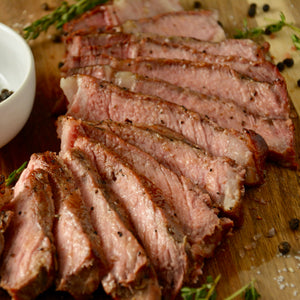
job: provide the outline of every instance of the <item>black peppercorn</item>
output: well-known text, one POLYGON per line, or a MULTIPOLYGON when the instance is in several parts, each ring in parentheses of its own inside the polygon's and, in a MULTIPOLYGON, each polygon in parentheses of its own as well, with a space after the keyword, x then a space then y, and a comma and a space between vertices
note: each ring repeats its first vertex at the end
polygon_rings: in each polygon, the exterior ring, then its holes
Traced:
POLYGON ((251 3, 253 4, 250 4, 248 11, 248 16, 250 17, 254 17, 256 13, 256 9, 257 5, 255 3, 251 3))
POLYGON ((13 94, 13 92, 8 90, 9 89, 2 89, 0 95, 0 102, 5 100, 6 99, 11 95, 13 94))
POLYGON ((277 67, 280 72, 284 70, 285 66, 283 62, 279 62, 278 64, 277 62, 277 67))
POLYGON ((300 220, 297 218, 292 218, 289 222, 290 229, 293 230, 297 230, 299 228, 300 220))
POLYGON ((300 79, 298 79, 297 82, 298 87, 300 87, 300 79))
POLYGON ((288 253, 289 253, 289 252, 291 248, 291 246, 288 242, 284 241, 285 242, 281 242, 278 246, 278 249, 280 253, 284 255, 288 253))
POLYGON ((283 60, 284 65, 286 65, 288 67, 292 67, 294 64, 294 60, 291 58, 287 58, 283 60))
POLYGON ((269 26, 267 26, 264 31, 264 34, 267 35, 271 35, 272 32, 269 26))
POLYGON ((265 12, 269 11, 270 7, 268 4, 264 4, 262 10, 263 8, 264 13, 265 12))
POLYGON ((44 2, 46 3, 42 3, 41 6, 41 8, 46 11, 50 10, 49 9, 49 7, 48 3, 44 2))
POLYGON ((201 2, 199 1, 194 1, 194 9, 200 9, 201 7, 201 2))

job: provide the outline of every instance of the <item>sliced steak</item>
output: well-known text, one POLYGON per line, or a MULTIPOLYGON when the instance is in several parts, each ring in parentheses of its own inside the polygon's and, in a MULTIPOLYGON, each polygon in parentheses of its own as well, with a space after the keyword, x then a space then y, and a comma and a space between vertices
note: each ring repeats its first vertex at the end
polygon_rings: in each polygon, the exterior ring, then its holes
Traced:
POLYGON ((187 240, 192 246, 192 251, 195 259, 199 261, 199 256, 204 257, 211 256, 215 248, 219 243, 224 233, 224 229, 222 226, 226 225, 225 230, 229 229, 232 222, 221 221, 217 216, 215 211, 210 209, 207 204, 211 204, 210 197, 192 184, 189 180, 182 176, 178 176, 167 168, 160 164, 150 155, 136 147, 126 142, 107 127, 103 127, 95 123, 89 123, 71 118, 64 117, 60 119, 58 132, 63 136, 71 136, 71 138, 66 142, 64 137, 64 144, 73 143, 70 140, 74 139, 78 136, 86 136, 102 143, 116 153, 134 169, 137 173, 151 181, 155 186, 161 190, 165 200, 172 209, 171 211, 165 210, 170 217, 176 216, 185 235, 187 235, 187 240))
MULTIPOLYGON (((282 83, 275 84, 271 84, 264 82, 258 82, 244 77, 226 65, 222 65, 174 60, 146 58, 141 58, 122 60, 115 59, 106 55, 99 55, 97 56, 88 56, 74 57, 70 60, 67 60, 62 70, 67 72, 69 68, 73 68, 102 64, 107 64, 119 70, 125 71, 129 71, 153 78, 157 78, 179 86, 186 87, 204 94, 225 99, 230 99, 239 106, 246 108, 251 113, 260 115, 267 118, 284 119, 289 119, 289 100, 285 91, 280 85, 282 83)), ((68 75, 76 73, 76 70, 69 70, 68 75)))
POLYGON ((189 47, 199 52, 215 55, 230 56, 242 57, 248 60, 255 61, 261 61, 265 59, 266 52, 269 50, 269 44, 267 43, 261 46, 249 39, 226 39, 219 42, 210 42, 188 37, 172 36, 165 36, 153 34, 140 33, 132 34, 128 34, 120 32, 116 32, 114 33, 110 32, 108 33, 98 33, 83 35, 73 35, 69 36, 64 40, 66 45, 67 55, 74 56, 80 56, 84 55, 84 47, 91 46, 107 46, 127 42, 132 42, 139 43, 150 37, 154 41, 174 46, 179 45, 189 47))
POLYGON ((104 31, 108 27, 115 26, 121 24, 127 20, 138 19, 147 17, 151 17, 158 14, 173 11, 177 11, 183 9, 178 0, 144 0, 140 1, 130 0, 121 0, 117 1, 110 1, 106 4, 97 6, 93 9, 83 14, 78 18, 67 23, 62 27, 66 33, 76 32, 81 34, 95 30, 98 31, 104 31))
MULTIPOLYGON (((229 207, 230 205, 238 209, 244 193, 243 182, 245 172, 242 168, 235 165, 230 160, 223 158, 217 158, 209 156, 200 149, 182 140, 161 134, 156 130, 151 127, 144 127, 136 126, 129 122, 122 123, 118 123, 108 120, 96 124, 99 129, 105 129, 110 131, 121 137, 122 139, 146 152, 152 156, 160 163, 174 172, 179 176, 184 176, 188 178, 193 182, 208 191, 216 207, 229 207)), ((238 216, 238 211, 231 211, 231 214, 238 216)))
MULTIPOLYGON (((134 93, 121 89, 114 85, 100 81, 93 77, 81 75, 66 78, 61 80, 61 86, 69 102, 68 114, 78 118, 82 118, 87 120, 98 121, 109 119, 119 122, 123 122, 129 120, 136 123, 153 124, 159 124, 164 125, 182 134, 188 139, 206 150, 216 156, 228 156, 247 169, 246 182, 249 184, 257 184, 263 181, 263 167, 265 158, 267 151, 267 147, 263 139, 251 131, 245 129, 243 133, 239 133, 233 129, 229 130, 223 129, 207 118, 203 118, 198 114, 188 110, 181 106, 157 98, 134 93)), ((230 205, 224 209, 226 210, 230 209, 230 205)))
POLYGON ((5 289, 13 299, 34 299, 41 293, 50 287, 54 279, 56 262, 55 259, 55 249, 52 232, 54 217, 54 207, 48 175, 45 171, 37 168, 32 170, 27 168, 22 174, 15 186, 13 198, 6 208, 12 211, 14 215, 9 224, 5 232, 5 247, 2 255, 0 272, 1 278, 1 287, 5 289))
POLYGON ((213 64, 224 65, 228 66, 239 73, 255 80, 265 82, 276 84, 279 88, 283 88, 282 93, 287 92, 285 81, 278 69, 274 64, 268 61, 264 60, 256 62, 237 56, 230 56, 216 55, 200 52, 188 46, 177 44, 171 44, 155 40, 149 37, 139 41, 127 41, 105 46, 85 46, 80 49, 80 54, 86 56, 103 54, 115 57, 119 59, 133 59, 139 57, 161 58, 186 60, 190 61, 213 64))
POLYGON ((126 214, 133 226, 136 234, 140 240, 156 271, 161 285, 163 289, 163 296, 167 299, 173 299, 179 291, 186 275, 188 266, 186 253, 184 249, 185 245, 181 235, 178 235, 178 231, 174 229, 167 219, 162 209, 156 203, 161 200, 161 205, 165 205, 163 199, 158 191, 143 178, 139 176, 115 154, 100 143, 95 143, 85 138, 79 138, 74 142, 74 147, 83 150, 97 167, 98 171, 104 180, 105 187, 117 197, 118 201, 117 206, 121 206, 125 209, 126 214))
POLYGON ((251 129, 263 137, 267 144, 269 149, 268 158, 284 166, 294 168, 296 167, 295 134, 295 130, 294 125, 291 119, 267 119, 250 113, 229 100, 222 100, 215 97, 211 97, 192 91, 189 89, 176 86, 164 81, 146 77, 129 72, 124 71, 118 72, 117 70, 106 65, 97 65, 97 66, 81 68, 76 71, 81 74, 90 75, 102 80, 108 81, 133 92, 157 96, 170 102, 185 106, 185 107, 202 115, 206 115, 222 127, 228 129, 232 128, 242 133, 244 128, 251 129))
POLYGON ((76 298, 92 293, 98 288, 100 281, 106 272, 105 265, 100 242, 95 231, 90 222, 90 218, 86 207, 84 206, 79 189, 76 185, 71 173, 61 159, 56 154, 49 152, 41 154, 33 154, 29 163, 28 168, 41 168, 49 174, 54 198, 55 213, 58 217, 54 225, 54 236, 57 250, 58 268, 58 272, 56 280, 56 289, 62 291, 67 291, 76 298))
POLYGON ((1 210, 0 213, 0 257, 4 249, 5 242, 4 233, 6 230, 12 219, 14 215, 13 211, 9 210, 1 210))
POLYGON ((111 28, 111 31, 130 33, 141 33, 139 32, 156 34, 166 36, 179 36, 190 37, 206 41, 218 42, 225 39, 225 33, 218 21, 218 13, 215 11, 206 10, 192 11, 184 11, 178 11, 160 14, 152 17, 136 20, 129 20, 123 23, 120 27, 111 28))
MULTIPOLYGON (((64 153, 61 152, 65 162, 74 175, 78 187, 79 187, 86 205, 89 209, 92 223, 97 232, 98 236, 102 241, 102 248, 106 258, 108 272, 102 280, 102 284, 106 293, 111 295, 115 299, 160 299, 161 295, 161 291, 156 276, 142 247, 131 232, 122 221, 111 205, 113 199, 105 190, 101 183, 103 180, 99 175, 95 167, 83 152, 77 149, 72 149, 64 153)), ((72 135, 73 131, 64 126, 64 137, 68 134, 72 135)))

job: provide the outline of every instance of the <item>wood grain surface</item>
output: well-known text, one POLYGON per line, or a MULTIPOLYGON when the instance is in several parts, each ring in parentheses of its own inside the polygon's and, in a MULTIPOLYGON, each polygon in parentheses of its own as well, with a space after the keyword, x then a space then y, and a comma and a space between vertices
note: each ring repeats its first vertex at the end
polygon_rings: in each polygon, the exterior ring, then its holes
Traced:
MULTIPOLYGON (((268 162, 266 173, 266 181, 262 186, 247 189, 244 200, 244 223, 242 227, 235 230, 217 250, 214 258, 207 260, 204 269, 203 282, 208 275, 216 276, 221 273, 221 279, 217 287, 218 299, 224 299, 238 289, 252 280, 256 280, 256 286, 263 299, 300 299, 300 230, 292 231, 288 223, 290 219, 296 217, 300 218, 300 203, 299 199, 300 189, 299 175, 298 171, 282 168, 268 162), (288 241, 292 247, 288 256, 279 255, 278 244, 283 241, 288 241), (268 234, 274 229, 275 235, 268 238, 268 234)), ((35 104, 29 120, 18 136, 0 150, 0 173, 7 175, 28 159, 32 153, 49 150, 59 151, 59 144, 55 129, 55 121, 57 117, 62 99, 62 95, 59 85, 59 72, 58 65, 64 54, 64 46, 60 43, 55 43, 55 32, 51 30, 34 41, 29 43, 34 55, 36 67, 37 84, 35 104)), ((276 62, 290 56, 294 58, 295 66, 289 70, 283 72, 287 82, 291 98, 296 108, 300 112, 300 89, 296 84, 300 76, 300 51, 293 50, 290 41, 291 32, 287 29, 269 38, 271 45, 271 54, 276 62)), ((41 6, 46 0, 0 0, 0 22, 6 24, 19 31, 26 25, 47 13, 41 6)), ((247 11, 249 4, 246 0, 201 0, 202 8, 217 9, 220 15, 220 19, 229 38, 235 33, 235 28, 242 28, 243 19, 247 17, 247 11)), ((300 26, 300 1, 276 0, 269 1, 271 8, 270 12, 266 13, 261 12, 264 1, 257 2, 257 16, 247 20, 250 26, 262 25, 268 22, 265 18, 279 19, 279 11, 284 11, 288 21, 295 22, 300 26)), ((297 152, 298 154, 300 131, 297 113, 293 111, 292 115, 296 128, 297 152)), ((46 293, 40 299, 58 299, 58 294, 46 293)), ((52 9, 63 1, 46 1, 52 9)), ((186 6, 193 6, 193 0, 184 0, 186 6)), ((8 298, 2 293, 0 299, 8 298)), ((103 299, 100 294, 97 299, 103 299)), ((60 295, 64 299, 69 297, 60 295)))

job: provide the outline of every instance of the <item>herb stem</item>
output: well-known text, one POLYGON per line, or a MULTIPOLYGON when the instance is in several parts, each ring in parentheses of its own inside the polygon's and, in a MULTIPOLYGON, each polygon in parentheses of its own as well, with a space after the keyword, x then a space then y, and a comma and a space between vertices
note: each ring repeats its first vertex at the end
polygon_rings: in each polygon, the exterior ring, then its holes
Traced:
POLYGON ((209 300, 215 290, 216 287, 221 277, 221 274, 219 274, 214 281, 211 286, 211 287, 208 292, 205 298, 205 300, 209 300))
POLYGON ((255 280, 253 280, 248 284, 247 284, 228 297, 223 300, 230 300, 234 299, 239 296, 249 288, 249 287, 254 288, 254 284, 255 280))
POLYGON ((50 26, 55 25, 56 29, 60 29, 66 23, 78 16, 91 9, 97 5, 104 4, 108 0, 76 0, 75 4, 69 5, 67 1, 63 1, 61 5, 55 9, 55 10, 41 18, 35 21, 30 25, 24 28, 23 31, 24 38, 28 40, 35 39, 39 36, 41 32, 46 32, 50 26))

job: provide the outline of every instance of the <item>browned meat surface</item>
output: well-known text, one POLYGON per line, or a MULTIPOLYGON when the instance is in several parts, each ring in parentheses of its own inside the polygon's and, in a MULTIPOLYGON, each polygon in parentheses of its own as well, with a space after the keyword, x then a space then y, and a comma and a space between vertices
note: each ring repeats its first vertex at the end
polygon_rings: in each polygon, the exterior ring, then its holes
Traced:
MULTIPOLYGON (((246 109, 251 113, 260 115, 267 118, 284 119, 289 118, 289 101, 286 91, 282 87, 282 80, 273 84, 251 80, 242 76, 242 75, 225 65, 202 63, 179 60, 144 58, 121 60, 105 55, 98 55, 96 56, 86 56, 67 58, 63 70, 67 71, 71 68, 81 67, 100 64, 107 64, 119 70, 125 71, 129 71, 153 78, 157 78, 179 86, 186 87, 204 94, 225 99, 230 99, 235 103, 246 109)), ((71 69, 68 74, 74 73, 71 69)))
POLYGON ((76 32, 81 34, 95 30, 98 31, 104 31, 108 27, 115 26, 121 24, 127 20, 138 19, 147 17, 151 17, 158 14, 173 11, 183 10, 178 0, 143 0, 139 1, 131 0, 120 0, 115 2, 110 1, 104 5, 100 5, 80 16, 80 17, 65 24, 63 28, 65 32, 69 33, 76 32))
MULTIPOLYGON (((39 168, 33 170, 29 169, 25 170, 14 188, 14 193, 12 201, 5 207, 14 213, 5 232, 5 245, 1 260, 1 267, 0 271, 1 279, 1 287, 5 289, 13 299, 34 299, 51 285, 54 279, 55 269, 56 264, 55 259, 55 250, 52 231, 54 218, 54 206, 52 198, 52 193, 50 188, 48 174, 39 168)), ((7 227, 7 215, 3 215, 1 227, 7 227)))
POLYGON ((185 106, 185 107, 202 115, 206 115, 223 128, 232 128, 242 133, 244 128, 251 129, 263 137, 267 144, 269 149, 268 158, 284 166, 294 168, 296 164, 295 137, 295 130, 294 125, 291 119, 266 119, 260 116, 249 113, 244 109, 227 99, 220 99, 216 97, 211 97, 191 90, 187 88, 182 88, 164 81, 146 77, 126 71, 119 71, 107 65, 97 65, 78 69, 76 73, 90 75, 102 80, 108 81, 133 92, 157 96, 170 102, 185 106))
POLYGON ((4 233, 6 230, 10 222, 14 215, 14 214, 12 211, 8 210, 4 210, 0 211, 0 257, 4 249, 5 241, 4 237, 4 233))
MULTIPOLYGON (((221 227, 227 222, 222 222, 216 215, 216 211, 212 210, 207 206, 211 204, 208 194, 203 192, 183 176, 178 176, 167 168, 160 164, 150 155, 136 147, 126 142, 115 134, 108 128, 103 127, 99 124, 89 123, 71 118, 60 118, 58 131, 64 138, 63 143, 68 145, 72 145, 77 136, 86 136, 104 144, 112 151, 116 153, 132 167, 137 173, 151 181, 156 187, 160 189, 171 210, 165 210, 171 220, 176 215, 182 229, 192 247, 192 252, 198 261, 202 257, 211 256, 215 248, 219 243, 223 235, 224 228, 221 227)), ((225 231, 229 229, 232 222, 228 222, 225 231)))
POLYGON ((171 44, 156 40, 150 37, 139 41, 127 41, 105 46, 85 46, 80 49, 80 55, 86 56, 103 54, 115 57, 119 59, 133 59, 139 57, 164 58, 169 59, 177 59, 205 63, 222 65, 226 65, 243 75, 258 81, 266 82, 275 84, 282 89, 282 93, 287 93, 286 82, 276 66, 270 62, 265 60, 258 61, 255 62, 238 56, 218 55, 209 54, 205 52, 200 52, 188 46, 177 44, 171 44))
MULTIPOLYGON (((215 206, 220 207, 234 206, 237 211, 231 211, 232 216, 234 214, 238 215, 238 209, 244 193, 243 183, 245 170, 235 165, 229 159, 212 157, 203 152, 202 150, 187 143, 183 140, 175 137, 165 130, 162 134, 152 127, 144 127, 136 126, 129 122, 119 123, 107 120, 96 124, 97 128, 109 130, 122 138, 122 139, 146 152, 152 156, 160 163, 170 169, 179 176, 184 176, 188 178, 193 182, 208 191, 213 201, 215 206)), ((89 132, 89 126, 85 129, 89 132)))
POLYGON ((54 201, 56 220, 54 224, 54 237, 57 251, 58 271, 56 278, 56 289, 62 291, 66 291, 76 298, 90 294, 98 288, 100 281, 106 272, 103 261, 102 246, 94 229, 91 224, 87 209, 84 205, 79 189, 76 185, 71 173, 59 157, 50 151, 43 154, 33 154, 29 163, 28 168, 41 168, 49 174, 52 188, 54 201))
POLYGON ((123 207, 129 220, 133 226, 135 232, 142 244, 156 272, 163 290, 163 296, 167 299, 173 299, 179 291, 182 285, 188 270, 187 256, 185 250, 185 246, 183 237, 178 230, 173 227, 173 224, 168 221, 161 207, 161 206, 166 205, 158 190, 146 180, 139 176, 125 163, 115 154, 100 143, 96 143, 86 138, 78 137, 75 142, 74 147, 84 151, 89 158, 97 167, 98 171, 104 180, 105 187, 116 197, 116 207, 123 207))
POLYGON ((206 10, 192 11, 184 11, 177 11, 168 13, 164 13, 148 18, 136 20, 129 20, 125 22, 120 26, 116 28, 112 28, 113 31, 128 33, 141 33, 139 32, 157 34, 167 36, 179 36, 190 37, 206 41, 218 42, 225 39, 225 32, 218 22, 218 13, 215 11, 206 10))
MULTIPOLYGON (((162 124, 182 134, 191 141, 216 156, 224 156, 229 157, 247 169, 246 182, 249 184, 257 184, 263 181, 263 176, 264 162, 267 151, 267 147, 263 139, 259 136, 250 131, 245 131, 240 133, 232 129, 228 130, 223 129, 207 118, 203 118, 198 114, 188 110, 181 106, 157 98, 145 96, 126 91, 111 84, 100 81, 93 77, 81 75, 66 78, 61 80, 61 86, 69 102, 68 114, 78 118, 96 121, 111 119, 118 122, 122 122, 129 120, 136 123, 150 124, 162 124)), ((225 210, 230 209, 230 204, 225 210)))
MULTIPOLYGON (((103 251, 107 262, 107 268, 109 271, 102 280, 102 284, 106 293, 111 295, 115 299, 159 299, 161 292, 157 279, 143 248, 131 232, 122 221, 117 212, 114 211, 112 201, 114 201, 113 197, 106 191, 101 183, 103 180, 99 175, 95 167, 83 152, 77 149, 72 149, 69 151, 60 153, 67 165, 72 171, 75 177, 76 183, 79 187, 85 203, 89 210, 91 219, 99 238, 102 240, 103 251)), ((68 135, 72 135, 73 132, 64 126, 64 136, 68 135)))
POLYGON ((251 61, 261 61, 265 59, 265 55, 269 48, 268 42, 262 46, 261 46, 249 39, 226 39, 219 42, 210 42, 188 37, 172 36, 165 36, 148 33, 149 34, 144 33, 128 34, 121 32, 110 32, 108 33, 96 33, 84 35, 75 35, 67 36, 65 40, 67 55, 74 56, 80 56, 84 55, 84 48, 90 46, 107 46, 127 42, 142 43, 149 37, 154 41, 168 45, 175 46, 177 45, 186 46, 200 52, 213 55, 232 56, 241 57, 251 61))

